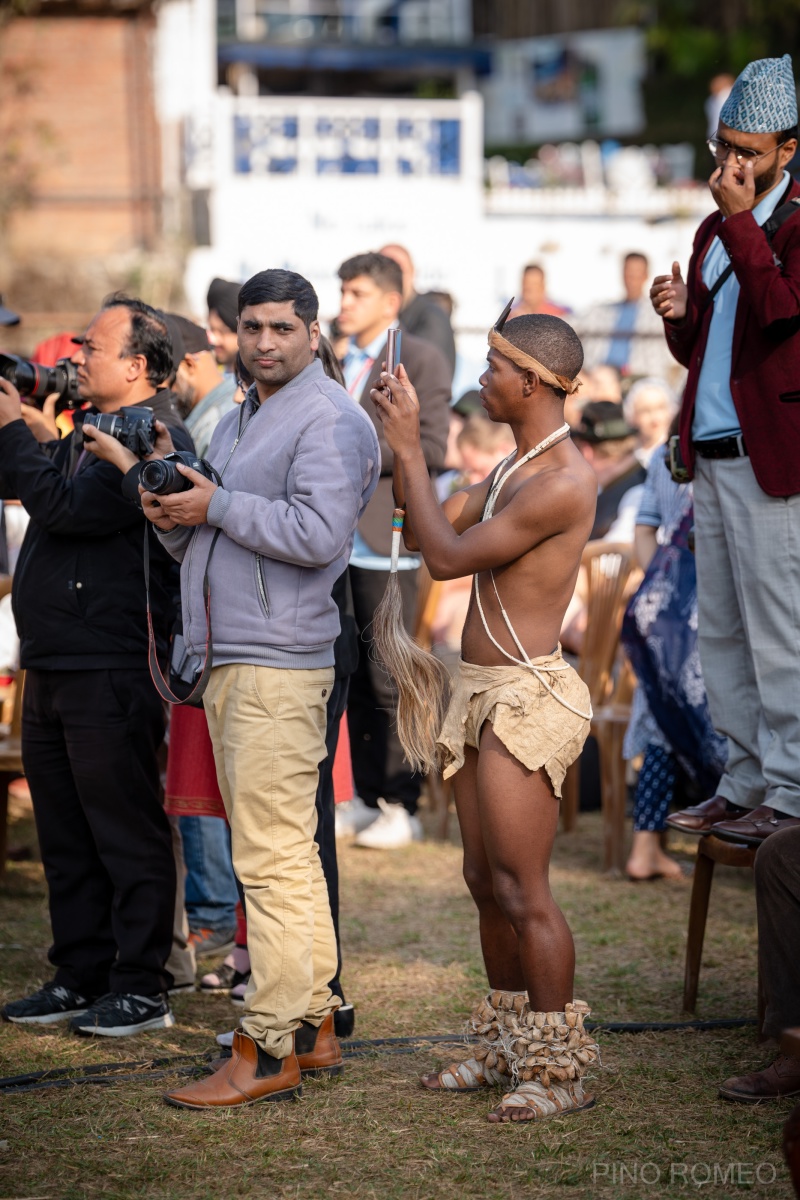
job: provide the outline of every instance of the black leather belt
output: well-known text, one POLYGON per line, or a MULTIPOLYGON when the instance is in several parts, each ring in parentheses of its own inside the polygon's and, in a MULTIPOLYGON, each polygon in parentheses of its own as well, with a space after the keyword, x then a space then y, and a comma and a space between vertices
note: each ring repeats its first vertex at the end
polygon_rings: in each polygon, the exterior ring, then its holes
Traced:
POLYGON ((721 438, 692 442, 695 453, 704 458, 711 459, 730 459, 748 456, 748 452, 741 434, 721 438))

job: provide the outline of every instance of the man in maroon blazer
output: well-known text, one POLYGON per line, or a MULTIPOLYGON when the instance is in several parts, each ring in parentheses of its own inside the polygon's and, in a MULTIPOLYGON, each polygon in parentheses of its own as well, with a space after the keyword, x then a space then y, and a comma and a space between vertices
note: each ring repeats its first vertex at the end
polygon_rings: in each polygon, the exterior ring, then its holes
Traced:
POLYGON ((655 310, 662 316, 670 351, 689 371, 681 415, 681 450, 694 479, 700 651, 713 723, 728 740, 728 762, 715 797, 670 818, 670 825, 758 846, 772 832, 800 822, 800 262, 800 213, 784 206, 800 195, 786 168, 797 150, 797 103, 790 57, 752 61, 742 72, 722 110, 718 130, 708 144, 716 164, 709 185, 718 210, 699 227, 685 283, 676 262, 670 276, 657 276, 650 293, 655 310))

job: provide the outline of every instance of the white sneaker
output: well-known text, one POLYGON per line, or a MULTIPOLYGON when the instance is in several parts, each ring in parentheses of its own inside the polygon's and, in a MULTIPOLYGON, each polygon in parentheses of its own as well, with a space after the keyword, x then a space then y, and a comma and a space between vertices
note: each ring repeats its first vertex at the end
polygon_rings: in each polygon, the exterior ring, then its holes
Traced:
POLYGON ((423 834, 421 823, 418 817, 410 815, 401 803, 390 803, 379 797, 378 804, 381 811, 377 819, 355 838, 355 844, 361 847, 379 849, 399 848, 410 844, 414 841, 422 840, 423 834))
POLYGON ((358 795, 354 795, 353 799, 335 805, 334 813, 335 819, 335 835, 337 839, 352 836, 360 833, 374 823, 379 818, 379 810, 366 804, 358 795))

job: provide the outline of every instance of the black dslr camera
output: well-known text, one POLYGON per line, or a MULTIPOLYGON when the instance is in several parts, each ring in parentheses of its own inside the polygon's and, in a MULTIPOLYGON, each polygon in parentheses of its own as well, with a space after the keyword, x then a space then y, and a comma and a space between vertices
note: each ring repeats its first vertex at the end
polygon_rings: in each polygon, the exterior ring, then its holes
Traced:
POLYGON ((59 398, 56 404, 56 412, 79 407, 81 400, 78 394, 77 368, 69 358, 60 358, 54 368, 30 361, 16 355, 0 354, 0 376, 13 384, 19 393, 30 400, 41 409, 47 396, 57 393, 59 398))
POLYGON ((82 421, 83 426, 89 425, 101 432, 112 436, 138 457, 143 458, 153 451, 156 434, 154 410, 148 406, 138 406, 121 407, 116 413, 87 413, 82 421))
POLYGON ((140 484, 146 491, 160 495, 172 494, 191 489, 195 485, 177 469, 178 463, 191 468, 213 482, 220 482, 217 473, 205 460, 199 459, 194 453, 187 451, 177 451, 167 455, 162 459, 151 460, 142 467, 139 477, 140 484))

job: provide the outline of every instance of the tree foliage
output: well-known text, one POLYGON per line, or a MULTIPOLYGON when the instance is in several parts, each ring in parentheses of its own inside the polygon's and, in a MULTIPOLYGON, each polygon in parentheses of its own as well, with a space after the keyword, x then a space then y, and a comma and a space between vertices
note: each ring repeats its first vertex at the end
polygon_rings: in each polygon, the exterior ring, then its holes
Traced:
POLYGON ((620 0, 616 16, 620 24, 636 24, 646 30, 649 48, 655 68, 686 78, 726 70, 736 73, 753 58, 780 56, 800 44, 800 0, 620 0))

